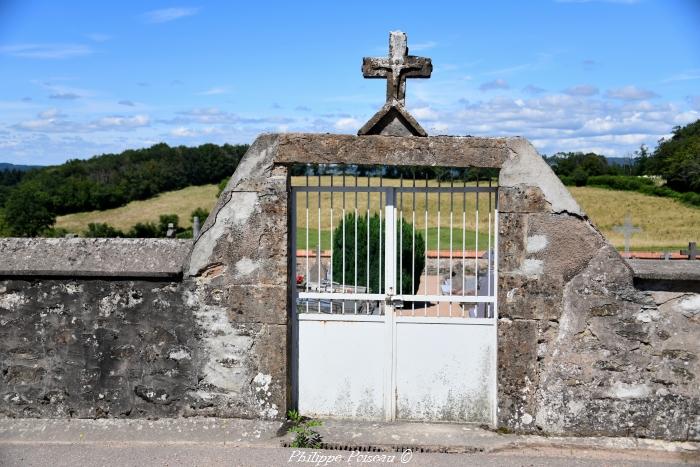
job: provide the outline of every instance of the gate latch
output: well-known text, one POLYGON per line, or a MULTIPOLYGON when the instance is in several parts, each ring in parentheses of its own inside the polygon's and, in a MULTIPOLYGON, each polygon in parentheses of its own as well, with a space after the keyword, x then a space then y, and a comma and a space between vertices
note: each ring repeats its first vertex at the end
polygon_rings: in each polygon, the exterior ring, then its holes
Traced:
POLYGON ((391 306, 401 309, 404 305, 404 303, 402 299, 395 298, 393 297, 389 297, 388 300, 391 306))

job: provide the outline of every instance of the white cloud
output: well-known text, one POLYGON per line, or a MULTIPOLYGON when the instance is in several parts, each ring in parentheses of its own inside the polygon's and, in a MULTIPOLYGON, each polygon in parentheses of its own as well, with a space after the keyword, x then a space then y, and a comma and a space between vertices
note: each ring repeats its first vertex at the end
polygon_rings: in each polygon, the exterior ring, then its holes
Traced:
POLYGON ((659 96, 655 92, 637 87, 632 85, 620 87, 621 88, 609 89, 606 93, 606 97, 623 100, 643 100, 659 96))
POLYGON ((94 52, 87 46, 79 44, 16 44, 0 47, 0 53, 11 56, 25 58, 48 59, 62 59, 88 55, 94 52))
POLYGON ((170 131, 170 135, 177 137, 185 137, 189 138, 210 135, 216 134, 220 134, 223 132, 220 128, 214 127, 193 128, 181 127, 177 127, 170 131))
POLYGON ((194 15, 200 10, 197 8, 174 7, 170 8, 160 9, 147 12, 143 16, 148 23, 163 23, 194 15))
POLYGON ((598 94, 599 91, 598 88, 592 85, 584 84, 578 85, 565 89, 563 93, 574 96, 592 96, 598 94))
POLYGON ((438 118, 438 114, 434 110, 429 107, 420 107, 411 110, 411 112, 415 118, 419 119, 434 120, 438 118))
POLYGON ((116 116, 102 117, 93 123, 98 127, 104 129, 130 129, 139 127, 150 126, 150 118, 146 115, 136 115, 130 117, 116 116))
POLYGON ((696 80, 700 79, 700 70, 691 70, 681 73, 677 74, 666 79, 661 82, 665 83, 680 81, 696 80))
POLYGON ((224 94, 228 93, 228 90, 224 87, 213 87, 211 88, 206 90, 198 93, 198 95, 217 95, 224 94))
POLYGON ((486 91, 500 89, 509 89, 509 84, 505 80, 501 79, 497 79, 492 81, 486 82, 481 84, 479 88, 482 91, 486 91))
POLYGON ((347 118, 342 118, 337 120, 334 125, 336 129, 345 131, 348 130, 358 130, 361 126, 360 122, 354 118, 349 117, 347 118))
POLYGON ((107 116, 85 123, 68 120, 66 116, 56 109, 49 109, 39 113, 36 119, 22 121, 10 127, 17 130, 33 132, 54 133, 63 133, 69 136, 72 134, 87 133, 112 130, 123 131, 150 126, 150 118, 146 115, 122 116, 107 116))
POLYGON ((38 117, 42 119, 49 119, 56 118, 60 116, 63 116, 58 109, 54 108, 51 108, 46 110, 39 113, 38 117))

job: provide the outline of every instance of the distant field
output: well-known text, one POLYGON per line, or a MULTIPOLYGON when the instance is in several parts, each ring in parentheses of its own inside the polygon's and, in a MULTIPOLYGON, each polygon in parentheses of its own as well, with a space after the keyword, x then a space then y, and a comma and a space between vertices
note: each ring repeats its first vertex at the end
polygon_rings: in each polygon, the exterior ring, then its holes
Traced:
POLYGON ((71 232, 80 233, 87 229, 88 223, 107 223, 121 230, 125 231, 138 222, 156 222, 161 214, 177 214, 180 219, 180 226, 187 227, 191 225, 190 215, 198 206, 211 211, 217 200, 216 195, 219 188, 215 185, 205 185, 203 186, 194 186, 176 191, 163 193, 151 199, 132 202, 123 207, 101 211, 92 211, 61 216, 57 218, 56 227, 64 228, 71 232))
POLYGON ((689 241, 700 241, 700 209, 687 206, 669 198, 649 196, 634 192, 619 191, 590 187, 569 187, 572 194, 609 241, 619 248, 624 246, 623 235, 614 231, 613 227, 624 222, 625 215, 629 212, 634 225, 640 227, 643 231, 632 236, 632 249, 643 250, 654 250, 686 248, 689 241))
MULTIPOLYGON (((654 197, 632 192, 618 191, 589 187, 570 187, 571 192, 604 235, 619 249, 625 244, 622 235, 614 231, 613 227, 622 223, 627 212, 631 214, 633 223, 642 228, 642 232, 634 235, 631 248, 639 250, 677 249, 687 246, 688 240, 700 241, 700 209, 691 208, 668 198, 654 197)), ((191 225, 190 213, 199 206, 210 211, 216 202, 217 186, 206 185, 165 193, 149 200, 132 202, 121 208, 62 216, 57 219, 57 226, 78 233, 86 229, 88 222, 105 222, 125 231, 137 222, 157 221, 159 214, 178 213, 182 226, 191 225)), ((309 198, 310 213, 309 226, 309 246, 314 248, 318 238, 317 196, 312 193, 309 198)), ((330 195, 324 194, 321 199, 323 210, 321 217, 321 242, 323 246, 330 245, 330 217, 327 213, 330 205, 330 195)), ((449 231, 449 196, 442 195, 440 202, 441 213, 441 247, 449 231)), ((468 211, 473 210, 475 202, 473 195, 465 200, 459 195, 452 199, 455 215, 453 228, 461 225, 461 208, 466 201, 468 211)), ((425 227, 421 215, 425 205, 425 197, 416 196, 417 229, 425 227)), ((342 198, 338 193, 333 196, 334 212, 334 227, 338 225, 342 208, 342 198)), ((297 218, 300 239, 305 237, 305 213, 303 208, 297 218)), ((437 221, 433 217, 429 222, 429 249, 436 246, 436 236, 432 234, 437 221)), ((468 248, 471 243, 469 239, 475 228, 475 219, 469 218, 466 222, 468 248)), ((406 195, 403 204, 407 218, 413 206, 413 198, 406 195)), ((354 195, 346 194, 346 212, 354 209, 354 195)), ((431 194, 428 199, 429 210, 437 208, 437 195, 431 194)), ((367 198, 359 195, 357 204, 360 211, 366 210, 367 198)), ((483 217, 479 223, 481 245, 486 225, 483 217)), ((454 243, 461 242, 461 229, 454 229, 454 243)), ((297 201, 300 208, 305 206, 305 195, 299 195, 297 201)), ((322 185, 330 184, 330 177, 323 177, 322 185)), ((480 203, 488 203, 488 197, 480 197, 480 203)), ((377 200, 375 194, 370 201, 373 205, 377 200)), ((339 184, 340 178, 336 177, 333 184, 339 184)), ((295 178, 294 183, 299 184, 301 178, 295 178)), ((393 185, 399 182, 395 181, 384 181, 393 185)))

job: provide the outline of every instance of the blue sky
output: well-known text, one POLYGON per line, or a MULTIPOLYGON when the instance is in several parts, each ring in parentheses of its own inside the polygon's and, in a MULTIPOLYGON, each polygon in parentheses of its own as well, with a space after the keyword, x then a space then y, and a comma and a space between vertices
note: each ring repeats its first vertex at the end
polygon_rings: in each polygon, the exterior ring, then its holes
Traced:
POLYGON ((306 2, 24 1, 0 0, 0 162, 47 164, 154 144, 249 143, 261 132, 297 131, 355 133, 384 102, 385 81, 362 79, 361 57, 386 55, 389 30, 407 31, 411 54, 432 57, 434 68, 432 79, 407 81, 407 106, 430 134, 519 135, 529 138, 541 152, 589 150, 613 156, 629 155, 643 143, 653 146, 674 127, 700 119, 700 0, 557 0, 458 2, 427 1, 419 2, 306 2))

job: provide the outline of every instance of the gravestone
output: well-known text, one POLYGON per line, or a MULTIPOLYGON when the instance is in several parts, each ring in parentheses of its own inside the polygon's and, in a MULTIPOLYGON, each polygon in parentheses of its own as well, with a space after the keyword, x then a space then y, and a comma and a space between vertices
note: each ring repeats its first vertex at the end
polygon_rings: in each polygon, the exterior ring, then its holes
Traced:
POLYGON ((622 226, 618 226, 612 227, 615 231, 624 235, 624 248, 625 256, 628 257, 630 256, 630 244, 632 235, 642 231, 642 229, 633 225, 632 223, 630 214, 628 213, 625 218, 625 222, 622 226))
POLYGON ((696 246, 696 242, 689 242, 689 245, 687 250, 683 250, 682 249, 681 254, 686 255, 688 256, 688 260, 695 260, 699 252, 696 246))

